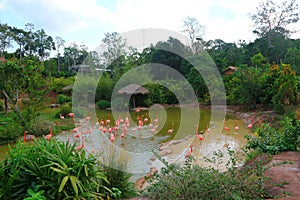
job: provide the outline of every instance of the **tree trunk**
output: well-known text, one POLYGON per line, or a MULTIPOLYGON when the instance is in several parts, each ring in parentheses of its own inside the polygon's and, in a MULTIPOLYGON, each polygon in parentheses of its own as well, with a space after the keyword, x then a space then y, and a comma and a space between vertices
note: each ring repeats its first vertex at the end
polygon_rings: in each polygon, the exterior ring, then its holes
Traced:
POLYGON ((3 91, 2 91, 4 95, 7 100, 12 106, 13 110, 14 110, 18 117, 21 121, 22 126, 25 127, 25 123, 26 124, 24 119, 21 114, 20 110, 18 106, 18 94, 16 100, 17 101, 14 101, 10 98, 9 97, 5 91, 4 89, 3 91))

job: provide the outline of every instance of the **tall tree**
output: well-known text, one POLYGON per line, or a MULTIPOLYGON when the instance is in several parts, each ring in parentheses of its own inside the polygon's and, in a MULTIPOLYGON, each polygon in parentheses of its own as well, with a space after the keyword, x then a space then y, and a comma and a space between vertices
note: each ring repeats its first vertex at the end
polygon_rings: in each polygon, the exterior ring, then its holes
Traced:
POLYGON ((34 24, 30 23, 26 23, 28 24, 25 24, 25 30, 28 31, 27 44, 25 45, 25 49, 28 50, 28 55, 31 56, 32 54, 32 49, 34 48, 33 45, 34 41, 33 43, 34 38, 33 31, 35 29, 34 24))
POLYGON ((12 27, 13 37, 15 42, 19 45, 19 49, 17 50, 19 54, 19 58, 21 59, 22 58, 24 53, 23 54, 23 49, 28 39, 28 32, 25 31, 25 30, 14 27, 13 29, 12 27))
POLYGON ((119 33, 115 32, 111 33, 106 33, 104 38, 102 41, 105 49, 106 49, 101 56, 103 60, 102 62, 108 67, 113 62, 118 58, 125 55, 127 52, 128 48, 126 44, 126 41, 121 37, 119 33))
POLYGON ((34 39, 35 51, 40 58, 43 63, 45 57, 47 57, 50 53, 51 50, 55 50, 55 44, 51 36, 48 36, 43 29, 39 30, 34 33, 34 39))
POLYGON ((298 4, 296 0, 284 0, 279 3, 274 0, 266 0, 265 2, 261 2, 256 9, 256 13, 250 15, 251 19, 254 21, 255 27, 254 33, 262 37, 267 35, 268 37, 269 47, 272 47, 272 39, 273 33, 280 33, 286 36, 293 32, 289 27, 290 23, 291 24, 297 23, 299 19, 299 11, 298 4))
POLYGON ((60 58, 59 60, 60 56, 60 48, 64 46, 65 42, 66 41, 61 38, 62 37, 56 36, 55 38, 57 53, 57 70, 59 74, 60 70, 60 58))
POLYGON ((200 24, 196 18, 192 17, 186 17, 183 22, 183 24, 184 28, 182 32, 186 33, 188 36, 190 40, 190 44, 189 44, 192 50, 195 54, 199 52, 200 48, 200 44, 204 43, 203 36, 204 38, 205 31, 205 27, 200 24))
POLYGON ((11 46, 11 43, 13 39, 13 35, 11 29, 11 27, 6 24, 0 24, 0 57, 4 57, 3 56, 5 49, 11 46))

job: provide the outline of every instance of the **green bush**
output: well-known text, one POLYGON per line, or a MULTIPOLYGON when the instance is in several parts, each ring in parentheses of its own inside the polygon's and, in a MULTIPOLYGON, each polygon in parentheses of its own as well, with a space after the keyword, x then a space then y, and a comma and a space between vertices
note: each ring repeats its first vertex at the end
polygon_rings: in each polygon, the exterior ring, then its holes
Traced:
MULTIPOLYGON (((165 161, 163 161, 166 167, 161 169, 160 173, 155 175, 150 181, 151 185, 147 187, 143 194, 153 199, 162 199, 167 200, 180 199, 191 200, 195 199, 199 200, 206 199, 249 199, 262 199, 266 194, 263 188, 263 183, 264 179, 262 175, 262 169, 258 164, 255 169, 246 167, 240 170, 235 165, 235 159, 232 157, 231 161, 233 165, 232 166, 228 163, 227 171, 221 172, 211 167, 203 168, 197 165, 192 165, 193 157, 188 157, 183 167, 176 164, 169 164, 165 161)), ((217 156, 221 155, 220 152, 214 154, 217 156)), ((232 155, 232 150, 230 154, 232 155)))
POLYGON ((71 102, 72 100, 72 98, 68 96, 63 94, 59 94, 57 97, 57 100, 56 100, 58 104, 63 104, 67 102, 71 102))
POLYGON ((1 100, 0 102, 0 111, 1 113, 4 109, 4 104, 1 100))
POLYGON ((283 151, 290 151, 297 150, 300 146, 300 120, 295 120, 289 117, 287 117, 281 121, 280 120, 281 128, 279 129, 272 127, 268 124, 263 124, 262 127, 257 129, 256 134, 258 136, 253 136, 247 135, 245 136, 248 141, 247 146, 246 144, 246 149, 250 150, 253 149, 259 152, 273 154, 277 154, 283 151))
POLYGON ((102 109, 110 108, 111 107, 111 103, 109 101, 101 100, 97 102, 97 108, 102 109))
POLYGON ((61 106, 60 110, 56 113, 55 117, 57 118, 61 117, 60 116, 61 113, 64 117, 68 116, 66 115, 72 112, 72 109, 69 104, 63 104, 65 105, 61 106))
POLYGON ((29 134, 34 134, 36 136, 42 136, 48 134, 49 134, 50 126, 54 127, 54 123, 48 120, 44 117, 42 116, 38 116, 32 121, 30 125, 29 134))
POLYGON ((107 181, 105 174, 101 170, 98 165, 97 159, 91 155, 87 158, 85 150, 77 151, 75 149, 75 145, 70 145, 53 139, 49 141, 42 139, 38 139, 31 145, 21 142, 17 143, 15 147, 10 149, 4 161, 0 162, 0 199, 13 199, 17 200, 22 199, 27 196, 30 189, 35 191, 34 185, 39 186, 38 191, 45 191, 41 194, 47 199, 54 199, 58 200, 63 199, 103 199, 110 194, 110 190, 103 187, 103 183, 107 181))
POLYGON ((63 87, 73 84, 75 80, 74 81, 74 77, 64 78, 65 77, 61 77, 59 78, 54 78, 51 84, 50 85, 50 89, 57 93, 62 93, 63 91, 63 87))

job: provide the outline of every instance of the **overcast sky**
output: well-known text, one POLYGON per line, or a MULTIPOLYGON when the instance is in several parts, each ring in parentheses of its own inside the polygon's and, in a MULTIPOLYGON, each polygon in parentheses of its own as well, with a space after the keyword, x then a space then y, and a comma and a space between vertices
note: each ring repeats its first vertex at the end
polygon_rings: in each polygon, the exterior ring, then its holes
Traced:
POLYGON ((46 33, 54 38, 58 36, 62 37, 65 41, 69 42, 83 43, 89 46, 89 50, 93 50, 101 41, 105 33, 110 32, 117 32, 121 33, 135 29, 144 28, 162 28, 180 32, 183 28, 183 21, 186 16, 195 17, 206 29, 204 40, 221 39, 227 42, 236 42, 241 39, 245 40, 246 42, 253 41, 255 37, 252 32, 253 28, 252 22, 249 18, 249 13, 254 13, 261 0, 186 0, 182 1, 168 0, 0 0, 0 21, 9 25, 25 29, 25 24, 29 22, 34 24, 36 29, 44 29, 46 33))

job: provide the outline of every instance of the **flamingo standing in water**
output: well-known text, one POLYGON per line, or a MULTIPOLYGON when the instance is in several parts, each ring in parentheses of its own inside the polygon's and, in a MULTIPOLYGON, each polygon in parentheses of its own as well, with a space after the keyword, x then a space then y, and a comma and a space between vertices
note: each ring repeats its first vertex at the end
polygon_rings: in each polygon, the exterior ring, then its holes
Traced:
POLYGON ((230 129, 227 125, 226 127, 226 119, 224 119, 224 130, 226 131, 230 131, 230 129))
POLYGON ((80 150, 84 148, 84 138, 82 138, 82 144, 76 147, 75 146, 75 150, 80 150))
POLYGON ((193 144, 191 144, 189 148, 187 154, 186 152, 185 158, 186 158, 190 157, 193 151, 192 146, 193 148, 193 144))
POLYGON ((196 134, 197 138, 201 141, 204 139, 202 135, 200 134, 198 130, 199 126, 197 123, 196 128, 196 134))
POLYGON ((251 129, 253 127, 254 123, 254 117, 252 117, 251 122, 247 127, 249 129, 251 129))
POLYGON ((110 142, 114 142, 116 138, 116 134, 114 134, 116 133, 112 134, 110 138, 110 142))
POLYGON ((172 134, 174 130, 174 123, 172 123, 172 128, 167 131, 169 133, 167 134, 172 134))
POLYGON ((239 128, 236 120, 235 121, 235 131, 238 132, 239 128))
POLYGON ((209 133, 210 132, 209 123, 207 123, 206 132, 209 133))

